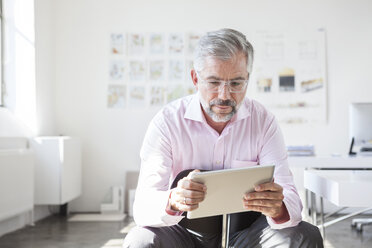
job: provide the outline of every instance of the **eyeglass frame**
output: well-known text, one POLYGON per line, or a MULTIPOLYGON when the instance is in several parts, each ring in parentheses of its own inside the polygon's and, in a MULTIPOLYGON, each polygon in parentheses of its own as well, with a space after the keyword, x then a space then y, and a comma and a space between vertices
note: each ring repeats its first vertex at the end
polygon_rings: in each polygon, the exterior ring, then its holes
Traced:
MULTIPOLYGON (((241 93, 245 91, 249 81, 249 79, 245 79, 247 80, 242 80, 240 81, 244 81, 244 85, 241 90, 237 91, 233 91, 230 85, 231 85, 231 82, 236 81, 238 80, 215 80, 215 82, 220 82, 220 85, 218 86, 216 91, 207 88, 207 91, 213 93, 218 93, 226 86, 227 86, 230 93, 241 93)), ((196 70, 195 72, 199 82, 200 79, 200 83, 205 84, 207 87, 208 83, 208 82, 200 76, 198 72, 196 70)))

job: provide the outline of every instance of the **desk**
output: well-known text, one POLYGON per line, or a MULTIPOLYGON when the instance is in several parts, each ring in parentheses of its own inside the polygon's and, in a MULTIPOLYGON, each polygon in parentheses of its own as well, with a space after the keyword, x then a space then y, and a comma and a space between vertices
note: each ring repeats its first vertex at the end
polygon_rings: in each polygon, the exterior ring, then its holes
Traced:
POLYGON ((372 156, 339 156, 335 157, 329 156, 322 156, 300 157, 296 157, 292 156, 288 157, 288 161, 291 168, 295 167, 308 168, 330 169, 334 169, 336 168, 341 169, 372 168, 372 156))
MULTIPOLYGON (((304 185, 304 171, 308 169, 314 168, 319 169, 358 169, 372 168, 372 156, 317 156, 303 157, 290 156, 288 159, 289 167, 293 174, 294 178, 294 182, 299 193, 304 203, 303 218, 311 218, 308 204, 309 200, 309 196, 306 192, 304 185)), ((333 205, 325 203, 325 208, 327 212, 332 212, 335 208, 333 205)))
POLYGON ((315 199, 315 194, 321 197, 321 210, 322 222, 320 226, 324 235, 324 228, 337 222, 362 213, 367 211, 372 210, 372 170, 370 169, 356 170, 315 170, 311 169, 304 172, 304 187, 312 192, 311 203, 311 212, 313 216, 313 224, 317 225, 317 217, 315 199), (324 224, 323 207, 323 197, 338 206, 343 207, 367 207, 367 208, 331 221, 324 224))

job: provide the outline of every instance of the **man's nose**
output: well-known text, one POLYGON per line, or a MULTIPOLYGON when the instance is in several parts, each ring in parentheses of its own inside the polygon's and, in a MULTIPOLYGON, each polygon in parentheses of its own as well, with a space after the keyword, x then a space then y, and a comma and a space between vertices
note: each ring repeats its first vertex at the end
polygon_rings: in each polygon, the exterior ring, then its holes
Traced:
POLYGON ((228 84, 227 83, 223 83, 219 88, 218 94, 219 98, 223 100, 230 99, 231 97, 228 84))

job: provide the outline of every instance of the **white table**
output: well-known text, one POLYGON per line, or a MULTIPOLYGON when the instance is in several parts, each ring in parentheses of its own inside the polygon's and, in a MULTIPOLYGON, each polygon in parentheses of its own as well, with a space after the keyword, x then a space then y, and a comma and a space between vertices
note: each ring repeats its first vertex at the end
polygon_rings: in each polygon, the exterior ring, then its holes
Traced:
MULTIPOLYGON (((310 196, 304 186, 304 171, 308 169, 323 169, 321 170, 330 169, 364 169, 368 168, 372 169, 372 156, 344 156, 304 156, 300 157, 296 156, 292 156, 288 157, 289 166, 294 176, 294 182, 299 193, 304 202, 303 217, 311 217, 311 211, 309 206, 310 200, 310 196)), ((331 204, 325 201, 325 210, 328 212, 333 212, 336 208, 331 204)))
POLYGON ((322 222, 320 226, 324 235, 324 228, 345 219, 362 213, 367 211, 372 210, 372 171, 370 167, 365 169, 353 170, 348 169, 338 170, 316 170, 312 169, 304 171, 304 187, 308 190, 312 192, 311 203, 311 212, 313 216, 313 224, 317 224, 317 217, 315 199, 315 195, 320 196, 321 202, 321 210, 322 222), (343 207, 365 207, 367 208, 341 217, 326 223, 324 223, 323 208, 323 198, 328 200, 338 206, 343 207))
POLYGON ((289 156, 288 160, 290 167, 314 168, 329 169, 358 169, 372 168, 372 156, 317 156, 301 157, 289 156))

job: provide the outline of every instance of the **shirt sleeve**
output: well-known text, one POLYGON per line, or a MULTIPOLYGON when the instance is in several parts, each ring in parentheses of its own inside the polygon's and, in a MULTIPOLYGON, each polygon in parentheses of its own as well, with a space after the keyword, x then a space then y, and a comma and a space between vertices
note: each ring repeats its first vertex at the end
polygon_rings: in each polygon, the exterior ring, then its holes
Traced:
POLYGON ((151 226, 155 227, 175 225, 184 217, 174 213, 167 211, 169 197, 171 192, 169 188, 169 181, 172 165, 172 155, 169 134, 167 127, 161 116, 158 114, 151 122, 146 133, 140 154, 141 160, 141 167, 134 203, 133 213, 135 222, 139 226, 151 226))
POLYGON ((169 196, 167 205, 166 210, 167 214, 174 216, 180 216, 185 212, 181 211, 177 211, 172 209, 171 206, 170 202, 172 191, 171 191, 169 196))
POLYGON ((286 150, 283 135, 274 117, 269 115, 266 119, 264 127, 264 133, 262 143, 262 148, 259 157, 260 164, 275 164, 274 179, 275 182, 283 187, 284 203, 286 206, 290 219, 286 222, 278 224, 271 218, 267 216, 267 220, 272 229, 280 229, 295 226, 301 222, 302 218, 301 214, 302 208, 302 204, 294 183, 292 174, 289 169, 286 150))

